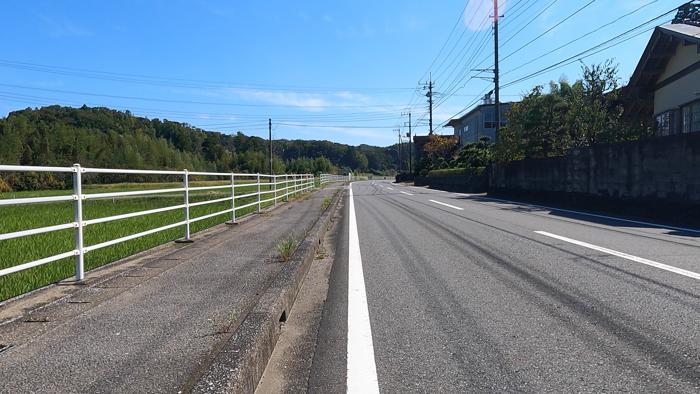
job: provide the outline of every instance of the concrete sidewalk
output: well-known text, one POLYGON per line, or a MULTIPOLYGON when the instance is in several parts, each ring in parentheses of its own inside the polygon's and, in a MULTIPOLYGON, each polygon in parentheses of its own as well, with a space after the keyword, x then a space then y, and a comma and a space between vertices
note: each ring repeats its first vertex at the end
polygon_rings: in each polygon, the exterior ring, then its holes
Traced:
MULTIPOLYGON (((274 279, 285 263, 278 262, 275 246, 278 240, 294 235, 299 239, 312 227, 320 215, 324 198, 333 194, 333 189, 324 189, 299 201, 295 201, 255 217, 237 226, 215 230, 197 237, 193 244, 182 247, 172 246, 142 257, 132 268, 108 279, 85 287, 69 296, 33 311, 12 322, 0 326, 0 344, 12 345, 0 353, 0 392, 177 392, 194 384, 201 376, 220 348, 232 335, 263 292, 274 279)), ((0 308, 13 308, 10 302, 0 308)), ((28 302, 21 299, 14 302, 28 302)))

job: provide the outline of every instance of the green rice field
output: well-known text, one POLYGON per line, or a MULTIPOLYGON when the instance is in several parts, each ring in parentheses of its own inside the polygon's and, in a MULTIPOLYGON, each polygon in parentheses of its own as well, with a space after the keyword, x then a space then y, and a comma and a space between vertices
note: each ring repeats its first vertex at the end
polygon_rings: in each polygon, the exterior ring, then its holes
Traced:
MULTIPOLYGON (((0 241, 0 270, 5 268, 74 250, 74 229, 59 231, 0 241)), ((0 206, 0 234, 73 222, 73 201, 22 205, 0 206)), ((84 245, 89 246, 185 220, 184 209, 170 211, 84 226, 84 245)), ((184 204, 184 191, 164 194, 147 195, 89 200, 83 201, 83 219, 87 220, 184 204)), ((0 277, 0 301, 13 297, 75 275, 75 258, 68 258, 0 277)), ((184 225, 90 252, 85 254, 85 272, 89 270, 151 248, 184 237, 184 225)), ((123 191, 180 188, 182 183, 125 183, 105 185, 85 185, 83 194, 116 192, 123 191)), ((232 196, 230 190, 225 189, 190 191, 190 204, 210 200, 214 200, 232 196)), ((191 219, 231 208, 231 200, 189 208, 191 219)), ((192 234, 232 219, 231 212, 190 224, 192 234)), ((0 199, 63 195, 71 195, 72 191, 55 191, 0 193, 0 199)), ((190 187, 225 185, 226 181, 190 182, 190 187)), ((237 218, 251 213, 258 209, 256 205, 236 211, 237 218)), ((256 201, 258 197, 236 198, 236 207, 256 201)), ((258 187, 237 187, 236 194, 241 195, 255 192, 258 187)), ((261 192, 272 190, 272 185, 262 184, 261 192)), ((272 198, 273 194, 263 194, 262 199, 272 198)), ((271 201, 261 205, 265 207, 272 205, 271 201)), ((240 183, 254 183, 254 180, 242 181, 240 183)), ((278 189, 284 188, 285 184, 279 184, 278 189)))

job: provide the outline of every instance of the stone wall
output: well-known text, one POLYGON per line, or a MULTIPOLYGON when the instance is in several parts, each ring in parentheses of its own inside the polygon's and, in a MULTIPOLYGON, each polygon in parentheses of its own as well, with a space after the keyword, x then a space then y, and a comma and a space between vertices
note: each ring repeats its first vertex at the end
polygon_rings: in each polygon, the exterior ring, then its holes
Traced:
POLYGON ((700 132, 623 143, 609 144, 574 150, 568 156, 540 159, 529 159, 503 164, 492 165, 489 169, 489 192, 493 193, 565 202, 579 201, 628 204, 663 210, 691 210, 697 214, 700 208, 700 132))
POLYGON ((455 175, 437 176, 416 176, 413 183, 417 186, 427 186, 431 188, 453 192, 476 193, 481 193, 486 191, 488 183, 486 174, 480 175, 456 174, 455 175))

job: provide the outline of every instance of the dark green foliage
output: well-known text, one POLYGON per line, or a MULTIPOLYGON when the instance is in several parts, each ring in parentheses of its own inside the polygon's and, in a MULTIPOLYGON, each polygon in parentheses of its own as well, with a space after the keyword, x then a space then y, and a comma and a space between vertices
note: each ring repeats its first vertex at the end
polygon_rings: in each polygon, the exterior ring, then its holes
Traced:
POLYGON ((452 168, 431 170, 427 174, 428 177, 453 176, 458 175, 467 175, 478 176, 483 175, 486 167, 469 167, 467 168, 452 168))
MULTIPOLYGON (((38 109, 26 109, 10 113, 7 118, 0 119, 0 163, 48 166, 69 166, 75 163, 90 167, 144 169, 182 169, 217 172, 269 172, 268 140, 257 137, 249 137, 240 132, 233 135, 207 131, 182 123, 133 116, 129 111, 122 112, 104 108, 50 106, 38 109)), ((397 167, 390 147, 384 148, 363 145, 356 147, 325 141, 278 140, 273 143, 273 169, 274 173, 295 172, 313 173, 326 172, 373 171, 384 172, 397 167)), ((2 174, 5 183, 15 190, 34 190, 40 188, 63 188, 71 185, 68 176, 48 174, 30 175, 2 174)), ((89 182, 104 183, 119 182, 125 180, 119 175, 92 176, 89 182)), ((139 181, 138 177, 130 177, 128 181, 139 181)))
POLYGON ((540 158, 564 155, 574 148, 591 146, 596 144, 635 140, 649 135, 651 129, 641 124, 628 121, 629 116, 625 117, 617 75, 617 67, 608 61, 601 64, 582 67, 582 78, 571 84, 565 81, 550 83, 549 92, 545 93, 542 86, 537 86, 524 96, 521 101, 512 105, 508 114, 508 126, 500 130, 499 137, 494 148, 494 159, 499 162, 506 162, 526 158, 540 158))
POLYGON ((465 145, 459 149, 451 163, 452 167, 463 168, 479 168, 487 166, 492 160, 492 145, 491 145, 488 137, 482 137, 478 142, 465 145))
POLYGON ((439 171, 443 170, 455 173, 469 173, 472 169, 483 168, 491 162, 493 157, 492 146, 487 137, 483 137, 478 142, 467 144, 461 147, 458 146, 455 139, 439 136, 432 136, 431 141, 426 144, 425 149, 426 153, 419 164, 419 175, 424 176, 436 174, 445 175, 449 175, 447 173, 443 174, 439 171))

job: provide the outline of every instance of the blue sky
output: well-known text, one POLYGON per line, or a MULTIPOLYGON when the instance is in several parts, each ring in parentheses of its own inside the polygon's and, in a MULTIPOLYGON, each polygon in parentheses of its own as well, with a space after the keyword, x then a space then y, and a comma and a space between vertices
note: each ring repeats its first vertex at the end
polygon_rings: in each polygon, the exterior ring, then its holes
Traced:
MULTIPOLYGON (((272 117, 274 138, 326 139, 351 144, 388 145, 397 141, 396 129, 407 120, 401 113, 411 109, 417 135, 427 134, 426 104, 419 83, 426 80, 431 70, 436 84, 435 126, 439 126, 491 89, 472 69, 492 67, 492 44, 487 0, 395 1, 168 1, 46 1, 20 0, 4 2, 0 37, 0 115, 22 108, 53 104, 101 106, 128 110, 137 115, 185 122, 210 130, 267 136, 267 117, 272 117)), ((501 79, 504 85, 568 58, 631 29, 680 5, 681 0, 501 0, 501 79)), ((582 60, 587 63, 598 63, 612 57, 619 66, 621 82, 627 82, 655 25, 671 20, 671 13, 607 44, 618 44, 582 60)), ((512 101, 535 85, 563 78, 574 80, 580 75, 580 62, 574 57, 570 63, 503 88, 501 101, 512 101)), ((452 129, 436 129, 449 134, 452 129)))

